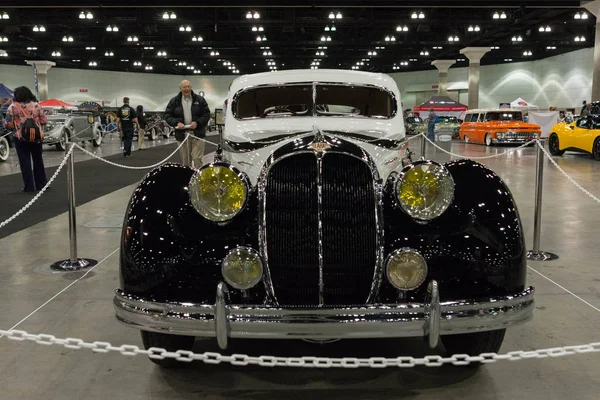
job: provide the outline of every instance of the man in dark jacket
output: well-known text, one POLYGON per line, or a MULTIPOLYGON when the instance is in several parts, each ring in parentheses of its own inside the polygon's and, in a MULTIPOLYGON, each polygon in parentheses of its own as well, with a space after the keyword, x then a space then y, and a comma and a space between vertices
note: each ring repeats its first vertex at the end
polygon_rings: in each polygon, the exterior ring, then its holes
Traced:
MULTIPOLYGON (((197 137, 202 138, 206 137, 206 127, 210 119, 210 110, 206 101, 203 97, 193 93, 191 81, 184 80, 179 84, 180 93, 169 101, 165 111, 165 119, 167 123, 176 129, 175 139, 180 142, 185 138, 185 133, 192 134, 197 137), (188 126, 191 128, 186 130, 184 126, 188 126)), ((186 150, 186 146, 181 146, 180 153, 183 164, 198 167, 202 166, 202 158, 204 154, 205 141, 191 138, 189 140, 190 153, 189 158, 186 150)))
POLYGON ((123 149, 125 157, 131 157, 132 141, 134 134, 134 123, 138 128, 138 132, 140 132, 140 128, 136 113, 134 109, 129 105, 129 98, 124 96, 123 101, 123 106, 118 109, 117 114, 117 126, 119 126, 123 136, 124 144, 124 149, 123 149))

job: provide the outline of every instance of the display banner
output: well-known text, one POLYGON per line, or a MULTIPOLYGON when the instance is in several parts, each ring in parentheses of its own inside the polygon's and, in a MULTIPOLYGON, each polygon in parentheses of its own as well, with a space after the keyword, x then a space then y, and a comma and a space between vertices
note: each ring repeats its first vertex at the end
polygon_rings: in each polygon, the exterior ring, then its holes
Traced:
POLYGON ((548 111, 544 112, 536 111, 529 111, 528 114, 529 119, 528 122, 530 123, 540 125, 542 134, 541 137, 545 138, 549 136, 552 128, 558 121, 559 117, 559 111, 548 111))
POLYGON ((499 108, 510 108, 510 103, 499 103, 499 108))
POLYGON ((33 63, 34 75, 34 86, 35 90, 36 98, 39 98, 39 88, 38 77, 38 73, 36 63, 33 63))

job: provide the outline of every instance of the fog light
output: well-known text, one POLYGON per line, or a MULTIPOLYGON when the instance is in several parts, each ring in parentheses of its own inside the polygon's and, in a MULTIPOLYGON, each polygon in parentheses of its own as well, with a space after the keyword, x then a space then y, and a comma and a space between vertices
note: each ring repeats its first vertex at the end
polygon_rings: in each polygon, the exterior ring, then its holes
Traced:
POLYGON ((386 275, 389 282, 396 288, 402 290, 411 290, 416 288, 422 284, 426 278, 427 274, 427 265, 425 259, 415 250, 408 248, 404 248, 393 251, 388 257, 386 263, 386 275))
POLYGON ((222 274, 226 282, 233 287, 237 289, 248 289, 256 285, 262 279, 263 271, 263 266, 261 258, 255 250, 247 247, 238 247, 227 254, 222 263, 222 274))

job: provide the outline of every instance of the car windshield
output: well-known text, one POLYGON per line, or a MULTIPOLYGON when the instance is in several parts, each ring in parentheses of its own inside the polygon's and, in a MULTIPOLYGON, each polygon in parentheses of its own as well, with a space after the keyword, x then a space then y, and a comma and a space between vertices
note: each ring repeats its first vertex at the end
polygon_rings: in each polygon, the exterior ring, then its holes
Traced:
POLYGON ((409 123, 421 123, 424 121, 419 117, 407 117, 406 121, 409 123))
POLYGON ((389 118, 393 116, 396 110, 396 103, 390 92, 380 88, 356 85, 316 84, 316 99, 313 103, 313 89, 312 84, 303 84, 301 85, 281 85, 253 88, 239 92, 234 102, 233 111, 235 117, 239 119, 297 116, 313 116, 313 104, 314 106, 314 115, 366 117, 381 118, 389 118))
POLYGON ((439 118, 439 122, 442 123, 453 123, 458 124, 458 121, 456 117, 450 116, 440 116, 439 118))
POLYGON ((522 113, 518 111, 516 112, 513 111, 509 112, 487 112, 485 116, 485 121, 522 121, 522 113))

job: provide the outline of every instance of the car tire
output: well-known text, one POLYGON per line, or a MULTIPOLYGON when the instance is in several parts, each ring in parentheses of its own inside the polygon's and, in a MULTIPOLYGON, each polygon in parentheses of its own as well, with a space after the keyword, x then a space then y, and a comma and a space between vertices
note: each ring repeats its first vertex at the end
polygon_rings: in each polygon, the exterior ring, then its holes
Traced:
POLYGON ((102 135, 102 131, 98 129, 95 129, 94 132, 95 132, 95 136, 93 140, 92 139, 92 143, 94 147, 98 147, 101 145, 103 137, 102 135))
POLYGON ((600 137, 597 137, 594 142, 593 144, 592 155, 596 161, 597 160, 600 161, 600 137))
MULTIPOLYGON (((153 332, 145 331, 141 331, 141 334, 144 347, 147 350, 153 347, 162 348, 170 352, 174 352, 180 350, 192 351, 195 339, 195 337, 191 336, 176 335, 153 332)), ((179 368, 184 367, 190 363, 187 362, 178 361, 171 358, 160 359, 148 358, 154 363, 165 368, 179 368)))
POLYGON ((69 140, 71 135, 71 132, 69 128, 63 128, 59 141, 55 146, 57 150, 61 151, 65 151, 66 149, 66 144, 69 140))
MULTIPOLYGON (((476 356, 485 353, 497 353, 501 346, 507 329, 500 329, 491 331, 477 332, 465 334, 445 335, 440 338, 449 356, 457 354, 466 354, 472 356, 476 356)), ((475 368, 484 364, 479 362, 471 363, 467 365, 475 368)))
POLYGON ((9 143, 6 137, 0 137, 0 162, 5 162, 8 160, 10 149, 9 143))
POLYGON ((469 143, 469 136, 465 134, 463 139, 465 143, 469 143))
POLYGON ((156 130, 157 129, 153 128, 149 131, 148 139, 149 137, 149 140, 155 140, 157 139, 157 135, 156 130))
POLYGON ((564 150, 560 151, 559 140, 558 136, 556 133, 552 133, 549 138, 548 140, 548 144, 549 152, 553 155, 557 156, 561 156, 563 155, 565 151, 564 150))
POLYGON ((486 133, 484 140, 487 147, 492 145, 492 138, 490 133, 486 133))

